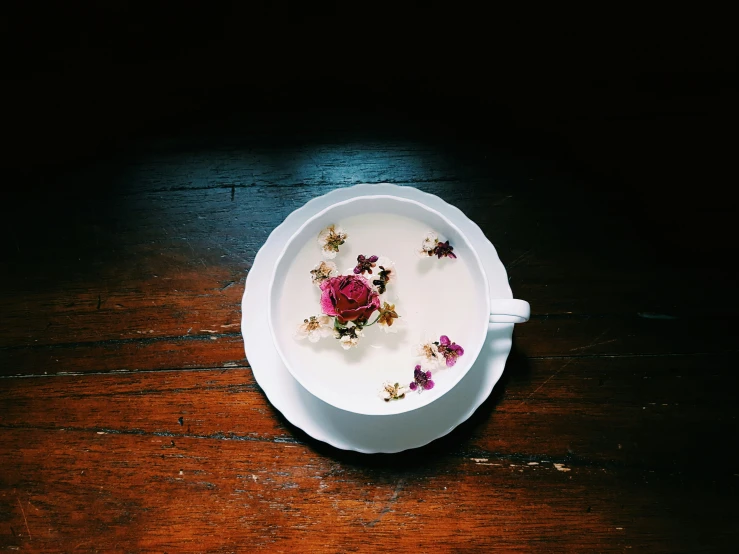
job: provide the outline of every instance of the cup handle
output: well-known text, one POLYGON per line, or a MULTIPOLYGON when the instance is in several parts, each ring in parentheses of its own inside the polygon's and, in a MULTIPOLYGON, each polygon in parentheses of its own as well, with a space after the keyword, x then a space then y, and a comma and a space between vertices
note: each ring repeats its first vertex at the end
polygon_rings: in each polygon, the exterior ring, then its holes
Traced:
POLYGON ((529 320, 530 314, 530 307, 529 303, 523 300, 515 299, 490 299, 491 314, 489 319, 490 323, 523 323, 529 320))

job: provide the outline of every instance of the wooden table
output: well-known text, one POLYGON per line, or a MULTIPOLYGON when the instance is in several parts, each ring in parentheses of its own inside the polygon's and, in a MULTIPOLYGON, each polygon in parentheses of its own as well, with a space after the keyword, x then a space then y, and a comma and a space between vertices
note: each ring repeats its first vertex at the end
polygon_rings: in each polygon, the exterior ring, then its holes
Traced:
POLYGON ((502 143, 480 142, 409 127, 348 126, 341 116, 328 126, 284 120, 278 129, 269 123, 139 141, 117 154, 62 167, 14 185, 16 203, 6 216, 0 314, 0 546, 20 551, 234 551, 306 552, 397 551, 728 551, 739 540, 736 412, 736 277, 715 253, 716 243, 686 240, 689 224, 675 225, 676 215, 653 210, 660 192, 609 178, 502 143), (292 426, 272 407, 251 374, 240 331, 240 303, 251 261, 271 230, 304 202, 335 188, 364 182, 394 182, 437 194, 475 220, 498 249, 515 296, 531 302, 532 321, 516 327, 512 351, 502 380, 474 416, 446 437, 417 450, 395 455, 362 455, 330 448, 292 426))

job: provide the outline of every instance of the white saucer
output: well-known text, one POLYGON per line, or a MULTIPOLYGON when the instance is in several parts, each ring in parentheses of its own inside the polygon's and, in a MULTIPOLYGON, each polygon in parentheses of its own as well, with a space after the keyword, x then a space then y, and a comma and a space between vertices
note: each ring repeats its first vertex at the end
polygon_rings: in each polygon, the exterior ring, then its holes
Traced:
POLYGON ((513 323, 490 323, 486 341, 475 363, 462 380, 449 392, 431 404, 407 413, 382 416, 362 415, 341 410, 327 404, 312 395, 294 379, 282 362, 273 344, 267 322, 267 292, 274 264, 285 243, 304 221, 330 205, 356 196, 384 194, 417 200, 445 215, 464 233, 478 253, 487 274, 492 298, 513 298, 506 272, 494 248, 477 225, 466 217, 460 210, 437 197, 414 188, 387 184, 374 184, 341 188, 314 199, 292 213, 270 235, 258 253, 247 278, 242 304, 242 331, 247 357, 256 380, 272 404, 292 423, 314 438, 338 448, 366 453, 393 453, 422 446, 447 434, 470 417, 489 395, 502 374, 511 346, 513 323))

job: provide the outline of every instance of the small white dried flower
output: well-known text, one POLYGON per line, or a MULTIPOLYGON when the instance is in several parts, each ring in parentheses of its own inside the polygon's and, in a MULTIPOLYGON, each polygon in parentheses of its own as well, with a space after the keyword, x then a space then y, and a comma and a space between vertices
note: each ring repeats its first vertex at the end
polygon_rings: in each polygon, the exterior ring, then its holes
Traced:
POLYGON ((444 356, 439 352, 438 345, 433 341, 429 340, 421 342, 417 347, 415 354, 419 361, 419 364, 425 369, 432 369, 441 366, 444 361, 444 356))
POLYGON ((348 350, 357 346, 360 338, 363 336, 363 331, 361 327, 356 326, 353 322, 349 322, 345 328, 335 331, 335 337, 339 339, 343 349, 348 350))
POLYGON ((431 254, 438 244, 439 240, 437 233, 433 231, 428 231, 424 237, 422 243, 420 250, 417 251, 418 256, 423 258, 431 256, 431 254))
POLYGON ((311 342, 314 343, 321 339, 321 338, 331 336, 333 329, 331 317, 324 315, 319 316, 312 316, 309 318, 304 320, 297 328, 294 336, 296 340, 302 340, 306 338, 311 342))
POLYGON ((348 236, 346 232, 341 228, 333 224, 319 232, 318 241, 321 248, 322 255, 328 259, 334 259, 339 251, 339 246, 344 244, 348 236))
POLYGON ((340 342, 343 349, 348 350, 357 346, 358 344, 358 336, 345 335, 341 337, 340 342))
POLYGON ((388 402, 392 400, 396 400, 403 399, 406 393, 410 390, 407 386, 396 383, 385 382, 382 389, 379 391, 379 395, 384 401, 388 402))
POLYGON ((380 256, 376 263, 375 275, 369 277, 372 289, 381 294, 385 293, 388 286, 396 282, 397 280, 397 273, 395 265, 393 261, 386 257, 380 256))
POLYGON ((321 283, 327 279, 338 276, 339 272, 335 263, 328 261, 322 261, 315 266, 313 270, 310 270, 312 282, 315 286, 319 287, 321 283))

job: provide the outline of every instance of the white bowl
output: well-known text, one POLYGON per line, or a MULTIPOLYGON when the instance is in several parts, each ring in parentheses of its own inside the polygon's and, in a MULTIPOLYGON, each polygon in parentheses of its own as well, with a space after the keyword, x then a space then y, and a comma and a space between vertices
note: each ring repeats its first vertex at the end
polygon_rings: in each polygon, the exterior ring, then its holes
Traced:
MULTIPOLYGON (((355 197, 327 208, 305 222, 287 242, 276 262, 269 288, 268 322, 276 350, 295 379, 314 396, 339 409, 366 415, 386 415, 407 412, 429 404, 453 388, 469 370, 479 353, 486 336, 491 309, 487 277, 476 252, 462 232, 443 215, 417 201, 386 195, 355 197), (309 271, 323 259, 317 237, 320 231, 333 223, 346 229, 349 237, 334 260, 341 274, 351 274, 358 254, 386 256, 395 262, 398 278, 379 299, 395 304, 402 327, 397 334, 386 334, 377 325, 366 328, 357 348, 343 351, 338 340, 330 336, 317 343, 295 340, 294 331, 305 318, 320 314, 320 290, 312 284, 309 271), (413 380, 416 348, 424 336, 437 341, 443 334, 464 347, 464 353, 453 367, 433 369, 434 389, 407 393, 405 398, 385 402, 378 394, 385 382, 407 385, 413 380), (416 256, 427 230, 432 230, 453 246, 457 259, 416 256)), ((528 317, 528 304, 522 301, 495 300, 496 311, 522 322, 528 317)))

